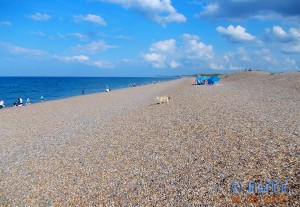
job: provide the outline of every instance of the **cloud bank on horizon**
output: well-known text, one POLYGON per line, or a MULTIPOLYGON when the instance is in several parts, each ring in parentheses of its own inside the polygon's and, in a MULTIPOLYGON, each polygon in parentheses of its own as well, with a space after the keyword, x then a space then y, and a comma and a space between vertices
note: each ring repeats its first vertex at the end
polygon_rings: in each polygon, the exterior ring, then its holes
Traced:
POLYGON ((300 0, 275 0, 271 2, 259 0, 190 0, 186 1, 156 0, 89 0, 71 3, 57 0, 38 2, 31 0, 20 2, 16 1, 0 1, 0 53, 1 57, 0 76, 9 75, 99 76, 141 76, 187 74, 210 72, 228 72, 249 68, 267 71, 300 71, 300 0))

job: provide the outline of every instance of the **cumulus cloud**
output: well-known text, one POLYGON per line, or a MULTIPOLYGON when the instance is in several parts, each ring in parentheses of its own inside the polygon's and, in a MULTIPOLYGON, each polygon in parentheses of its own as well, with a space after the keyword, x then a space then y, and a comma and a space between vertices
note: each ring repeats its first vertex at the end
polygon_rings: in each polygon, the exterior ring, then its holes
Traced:
POLYGON ((151 64, 155 68, 178 68, 187 67, 187 65, 196 64, 205 64, 209 60, 213 58, 213 46, 200 42, 200 38, 195 35, 186 34, 182 35, 177 45, 177 40, 171 39, 156 42, 151 45, 149 49, 149 53, 142 54, 143 59, 147 62, 151 64))
POLYGON ((47 21, 52 17, 49 15, 44 13, 44 14, 37 12, 34 14, 29 16, 30 18, 36 21, 47 21))
POLYGON ((273 41, 277 47, 281 48, 281 51, 286 54, 296 54, 300 53, 300 28, 296 28, 292 27, 287 30, 285 30, 281 27, 279 26, 275 26, 271 29, 266 29, 266 38, 269 40, 273 41))
POLYGON ((266 33, 267 37, 272 39, 276 41, 285 42, 287 42, 300 41, 300 29, 294 28, 293 27, 286 31, 281 27, 279 26, 275 26, 271 29, 266 29, 266 33))
POLYGON ((251 34, 246 32, 246 28, 243 27, 239 25, 235 27, 233 25, 229 25, 227 28, 221 27, 223 26, 219 26, 215 29, 224 37, 227 38, 228 41, 235 43, 240 43, 252 41, 256 39, 256 37, 252 35, 251 34))
MULTIPOLYGON (((278 51, 271 48, 267 44, 261 45, 255 45, 259 48, 253 51, 253 45, 246 45, 243 47, 239 47, 232 51, 228 51, 224 53, 216 53, 213 46, 201 41, 200 36, 189 34, 183 34, 179 39, 169 39, 155 42, 149 46, 148 52, 142 54, 142 59, 154 68, 161 68, 165 69, 170 68, 179 69, 185 69, 190 72, 195 71, 195 73, 200 70, 205 70, 209 71, 216 70, 222 70, 226 71, 237 70, 242 70, 246 68, 274 71, 280 71, 300 69, 300 57, 297 55, 300 51, 300 46, 296 44, 292 45, 282 46, 278 49, 285 53, 293 53, 293 56, 287 56, 281 55, 278 51)), ((293 30, 289 30, 285 32, 289 34, 293 33, 294 37, 297 37, 297 31, 293 30)))
POLYGON ((106 44, 104 41, 95 41, 88 44, 82 45, 77 45, 77 46, 72 48, 72 50, 77 52, 84 53, 94 53, 104 51, 111 48, 115 48, 116 46, 106 44))
POLYGON ((183 42, 183 46, 185 55, 188 59, 205 60, 213 58, 213 46, 211 45, 206 45, 205 43, 201 42, 199 42, 200 38, 197 36, 195 35, 185 34, 182 36, 183 42))
POLYGON ((205 6, 204 7, 202 12, 201 13, 202 16, 211 15, 217 14, 220 8, 219 9, 219 4, 217 3, 210 3, 205 6))
POLYGON ((153 46, 150 47, 150 51, 156 51, 169 53, 174 51, 176 48, 176 40, 172 39, 168 39, 170 40, 159 41, 151 45, 153 46))
POLYGON ((247 68, 257 69, 271 72, 278 71, 285 71, 300 70, 300 62, 296 56, 292 57, 293 56, 286 56, 276 53, 278 52, 265 47, 261 49, 255 50, 254 51, 243 47, 239 47, 234 51, 229 51, 224 54, 223 57, 217 58, 215 62, 219 64, 223 64, 224 69, 235 70, 239 70, 247 68))
POLYGON ((74 21, 77 22, 85 22, 83 21, 87 22, 96 23, 94 24, 105 26, 106 24, 106 23, 102 17, 97 15, 92 14, 88 14, 84 16, 82 15, 74 16, 74 21))
POLYGON ((170 67, 173 68, 177 68, 181 66, 181 63, 179 63, 174 60, 172 60, 169 64, 170 67))
POLYGON ((154 53, 150 53, 142 55, 145 61, 150 62, 153 67, 158 68, 166 67, 167 63, 166 65, 166 57, 162 54, 157 53, 153 52, 154 53))
POLYGON ((300 20, 300 0, 289 0, 288 2, 285 0, 277 0, 270 2, 259 0, 205 0, 201 11, 196 15, 200 18, 223 19, 247 19, 251 18, 268 19, 289 19, 300 20))
POLYGON ((12 23, 8 21, 1 21, 0 24, 2 26, 12 26, 12 23))
POLYGON ((175 22, 179 23, 184 22, 186 21, 186 17, 182 14, 178 13, 171 3, 171 0, 99 0, 103 2, 113 3, 121 5, 125 8, 131 8, 137 10, 142 13, 150 19, 160 24, 164 25, 168 23, 175 22))

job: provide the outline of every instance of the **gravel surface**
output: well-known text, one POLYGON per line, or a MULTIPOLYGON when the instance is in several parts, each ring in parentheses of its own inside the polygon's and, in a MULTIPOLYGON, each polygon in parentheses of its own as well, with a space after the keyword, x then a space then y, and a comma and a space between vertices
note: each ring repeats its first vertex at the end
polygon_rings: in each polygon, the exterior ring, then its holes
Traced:
POLYGON ((0 111, 1 124, 0 131, 0 206, 163 206, 300 206, 299 185, 300 175, 299 154, 300 138, 300 73, 273 74, 258 72, 242 72, 222 76, 222 86, 194 86, 192 77, 156 84, 113 91, 112 92, 75 97, 14 108, 8 108, 0 111), (257 194, 260 200, 255 204, 247 204, 245 199, 248 195, 246 191, 247 183, 251 180, 261 184, 269 180, 277 180, 288 185, 289 191, 283 204, 276 203, 264 205, 263 195, 257 194), (232 203, 230 187, 234 181, 239 181, 243 187, 240 193, 241 201, 240 205, 232 203), (156 104, 156 96, 171 96, 170 103, 156 104))

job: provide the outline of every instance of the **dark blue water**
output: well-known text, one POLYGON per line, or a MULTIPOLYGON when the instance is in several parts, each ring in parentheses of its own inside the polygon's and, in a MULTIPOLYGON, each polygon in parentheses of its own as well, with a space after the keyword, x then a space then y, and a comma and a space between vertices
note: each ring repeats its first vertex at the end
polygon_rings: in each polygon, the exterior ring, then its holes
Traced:
POLYGON ((88 94, 100 92, 104 92, 107 84, 111 90, 129 87, 130 83, 138 85, 142 85, 152 83, 153 81, 158 82, 171 80, 174 78, 167 78, 151 77, 141 78, 133 77, 135 78, 125 77, 86 77, 82 78, 76 77, 0 77, 0 100, 5 100, 5 106, 12 106, 14 102, 16 102, 18 97, 22 97, 24 104, 29 97, 32 103, 40 102, 40 97, 44 95, 44 101, 52 100, 74 96, 81 95, 83 89, 85 94, 88 94))

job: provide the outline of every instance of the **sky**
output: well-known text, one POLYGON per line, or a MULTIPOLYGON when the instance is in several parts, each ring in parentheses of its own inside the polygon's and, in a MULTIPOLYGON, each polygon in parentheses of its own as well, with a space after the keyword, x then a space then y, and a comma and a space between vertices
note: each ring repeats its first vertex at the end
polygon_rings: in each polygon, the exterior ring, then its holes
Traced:
POLYGON ((240 71, 248 68, 270 72, 279 72, 300 71, 300 0, 156 0, 78 0, 74 1, 60 0, 0 0, 0 76, 90 76, 94 77, 133 76, 143 77, 161 75, 187 75, 201 73, 224 73, 240 71))

